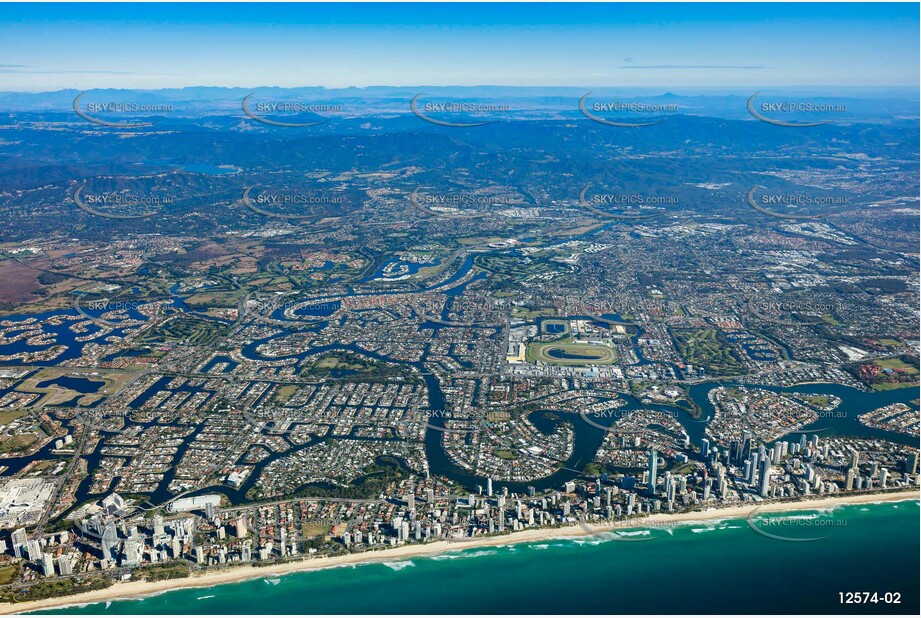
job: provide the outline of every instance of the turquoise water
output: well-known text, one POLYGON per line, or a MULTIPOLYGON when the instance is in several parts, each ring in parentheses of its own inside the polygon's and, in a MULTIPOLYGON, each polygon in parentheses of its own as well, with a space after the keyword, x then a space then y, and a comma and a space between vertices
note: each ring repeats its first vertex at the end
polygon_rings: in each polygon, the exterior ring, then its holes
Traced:
POLYGON ((783 514, 781 521, 754 520, 760 529, 792 538, 827 537, 813 542, 777 541, 752 531, 745 519, 695 523, 669 529, 652 529, 619 538, 650 538, 649 542, 619 542, 607 536, 467 550, 430 558, 417 558, 391 563, 343 567, 285 576, 273 581, 262 579, 201 589, 179 590, 144 599, 67 608, 48 613, 96 613, 129 614, 160 613, 206 614, 287 613, 361 614, 480 613, 498 614, 649 613, 897 613, 918 614, 919 604, 919 502, 843 506, 828 510, 783 514), (901 592, 900 605, 839 605, 839 592, 901 592), (809 516, 810 526, 801 523, 809 516))

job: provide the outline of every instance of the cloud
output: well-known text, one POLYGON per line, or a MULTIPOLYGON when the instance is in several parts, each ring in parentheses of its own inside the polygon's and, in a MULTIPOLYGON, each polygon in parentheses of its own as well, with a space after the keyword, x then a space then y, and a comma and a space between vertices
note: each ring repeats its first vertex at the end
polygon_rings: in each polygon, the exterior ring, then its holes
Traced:
POLYGON ((665 69, 733 69, 756 70, 767 69, 771 67, 760 65, 634 65, 625 65, 619 68, 626 69, 644 69, 648 70, 665 69))
POLYGON ((81 74, 114 75, 152 75, 147 73, 142 73, 131 71, 90 70, 44 70, 28 68, 28 65, 10 65, 0 64, 0 73, 9 74, 47 74, 51 75, 62 74, 81 74))

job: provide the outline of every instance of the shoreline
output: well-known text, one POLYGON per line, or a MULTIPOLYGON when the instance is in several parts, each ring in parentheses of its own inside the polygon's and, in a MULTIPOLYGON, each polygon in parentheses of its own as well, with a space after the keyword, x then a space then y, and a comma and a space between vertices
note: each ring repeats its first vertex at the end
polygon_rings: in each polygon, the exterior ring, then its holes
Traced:
MULTIPOLYGON (((485 537, 461 542, 437 541, 421 545, 408 545, 387 549, 333 557, 299 560, 265 567, 239 566, 192 575, 187 578, 153 582, 139 581, 119 582, 107 588, 73 595, 12 604, 0 604, 0 615, 11 614, 120 600, 139 599, 183 588, 206 588, 228 584, 350 565, 370 564, 403 560, 418 557, 428 557, 471 548, 501 546, 524 543, 577 538, 591 536, 593 532, 576 525, 566 527, 526 530, 498 536, 485 537)), ((872 494, 847 495, 789 502, 739 505, 678 514, 660 513, 641 518, 634 518, 593 528, 594 533, 605 532, 617 529, 641 529, 649 527, 665 527, 713 520, 744 519, 757 508, 759 513, 816 510, 845 505, 921 500, 918 489, 909 490, 872 494)))

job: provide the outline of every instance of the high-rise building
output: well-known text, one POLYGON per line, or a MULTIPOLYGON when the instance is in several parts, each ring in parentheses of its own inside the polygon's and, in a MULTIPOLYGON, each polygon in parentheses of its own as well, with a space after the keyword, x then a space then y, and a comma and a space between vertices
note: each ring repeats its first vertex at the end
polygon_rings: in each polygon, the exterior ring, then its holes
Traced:
POLYGON ((851 467, 846 471, 845 488, 844 486, 845 491, 850 491, 854 489, 854 483, 856 475, 856 468, 851 467))
POLYGON ((908 474, 915 474, 918 468, 919 454, 916 452, 908 455, 905 462, 905 472, 908 474))
POLYGON ((54 558, 51 553, 46 553, 42 555, 41 562, 43 575, 50 577, 55 575, 54 562, 54 558))
POLYGON ((771 453, 771 459, 773 465, 778 465, 781 463, 782 455, 782 447, 780 442, 778 442, 773 445, 771 453))
POLYGON ((761 460, 760 481, 760 495, 764 497, 768 496, 770 489, 770 480, 771 464, 769 459, 765 458, 761 460))
POLYGON ((28 538, 25 528, 20 528, 13 531, 11 535, 11 543, 14 556, 18 558, 22 558, 23 551, 23 547, 27 544, 28 538))
POLYGON ((29 539, 26 544, 26 552, 29 560, 34 561, 39 561, 42 554, 41 549, 40 542, 36 539, 29 539))
POLYGON ((144 544, 142 538, 132 536, 124 542, 123 553, 124 555, 122 564, 126 566, 139 566, 143 560, 143 554, 144 544))
POLYGON ((162 536, 165 532, 163 517, 159 514, 155 514, 152 519, 152 526, 153 532, 155 536, 162 536))
POLYGON ((750 430, 744 430, 742 437, 742 443, 741 447, 740 460, 744 461, 750 457, 752 450, 752 435, 750 430))
POLYGON ((709 460, 710 442, 706 437, 701 440, 701 449, 700 454, 703 461, 709 460))
POLYGON ((657 481, 658 459, 658 454, 656 449, 651 449, 649 457, 649 475, 648 486, 650 495, 654 495, 657 481))
POLYGON ((107 496, 102 500, 101 505, 106 515, 119 515, 126 506, 126 504, 121 496, 115 492, 107 496))
POLYGON ((63 554, 57 558, 57 562, 58 570, 62 576, 67 576, 72 575, 72 563, 71 558, 68 554, 63 554))
POLYGON ((118 552, 117 553, 118 537, 115 525, 110 523, 106 525, 102 533, 101 542, 102 550, 104 559, 111 561, 117 560, 118 552))
POLYGON ((487 496, 492 497, 493 493, 493 485, 492 478, 487 478, 487 496))

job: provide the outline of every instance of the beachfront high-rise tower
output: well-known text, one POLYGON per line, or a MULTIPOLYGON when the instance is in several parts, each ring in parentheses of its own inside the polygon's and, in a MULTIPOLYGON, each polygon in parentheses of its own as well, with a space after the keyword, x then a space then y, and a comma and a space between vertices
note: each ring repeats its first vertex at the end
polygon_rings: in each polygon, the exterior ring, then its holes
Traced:
POLYGON ((770 481, 771 463, 769 459, 765 458, 760 461, 761 466, 760 475, 760 496, 765 497, 770 493, 770 481))
POLYGON ((650 452, 649 461, 649 473, 648 486, 650 495, 655 495, 657 473, 658 455, 656 449, 652 449, 650 452))

